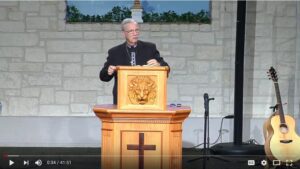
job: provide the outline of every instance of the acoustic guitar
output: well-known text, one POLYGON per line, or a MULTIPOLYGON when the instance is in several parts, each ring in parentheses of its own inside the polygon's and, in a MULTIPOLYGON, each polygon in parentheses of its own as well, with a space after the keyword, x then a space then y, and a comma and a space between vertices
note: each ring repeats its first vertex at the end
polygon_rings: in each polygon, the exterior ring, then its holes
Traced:
POLYGON ((280 94, 277 74, 274 68, 272 67, 268 70, 268 74, 274 83, 276 96, 277 100, 277 109, 275 113, 267 120, 264 126, 265 139, 265 143, 264 147, 267 157, 271 160, 281 160, 281 162, 294 162, 300 160, 300 138, 295 131, 295 121, 292 117, 288 115, 284 115, 284 113, 280 94))

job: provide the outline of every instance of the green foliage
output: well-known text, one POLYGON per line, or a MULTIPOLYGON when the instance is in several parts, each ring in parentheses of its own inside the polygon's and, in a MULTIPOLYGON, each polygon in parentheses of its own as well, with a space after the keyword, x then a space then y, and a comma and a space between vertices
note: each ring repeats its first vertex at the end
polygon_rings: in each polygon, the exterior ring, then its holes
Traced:
POLYGON ((131 17, 131 12, 129 8, 125 7, 122 8, 118 6, 113 7, 112 10, 101 16, 99 15, 95 15, 89 16, 91 15, 85 15, 81 14, 79 10, 74 6, 67 6, 67 10, 66 21, 69 22, 121 22, 123 19, 131 17))
MULTIPOLYGON (((210 23, 211 21, 209 14, 207 11, 201 10, 200 12, 196 13, 189 12, 179 15, 174 11, 169 10, 169 11, 161 13, 155 13, 151 12, 149 13, 143 12, 143 21, 147 23, 147 22, 172 23, 210 23)), ((131 16, 131 12, 129 8, 125 7, 121 8, 120 6, 116 6, 111 9, 111 11, 110 11, 105 14, 101 16, 97 15, 85 15, 81 14, 79 10, 74 6, 67 6, 67 10, 66 21, 69 22, 121 22, 123 19, 132 17, 131 16)))
POLYGON ((67 12, 66 18, 68 22, 80 22, 82 18, 82 15, 78 9, 74 6, 67 6, 66 12, 67 12))

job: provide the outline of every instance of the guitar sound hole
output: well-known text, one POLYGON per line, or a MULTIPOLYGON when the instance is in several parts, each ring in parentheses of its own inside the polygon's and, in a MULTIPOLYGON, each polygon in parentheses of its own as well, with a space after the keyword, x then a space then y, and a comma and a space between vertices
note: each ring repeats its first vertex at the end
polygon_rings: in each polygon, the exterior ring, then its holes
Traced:
POLYGON ((280 124, 280 132, 284 134, 288 133, 288 128, 286 124, 280 124))
POLYGON ((281 143, 287 144, 293 142, 293 140, 280 140, 281 143))

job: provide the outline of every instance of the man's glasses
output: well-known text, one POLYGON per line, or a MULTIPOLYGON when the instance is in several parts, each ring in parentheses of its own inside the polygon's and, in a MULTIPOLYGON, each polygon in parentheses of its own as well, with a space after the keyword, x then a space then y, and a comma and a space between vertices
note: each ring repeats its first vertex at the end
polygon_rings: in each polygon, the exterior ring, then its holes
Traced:
POLYGON ((126 30, 123 31, 129 34, 133 34, 134 32, 139 33, 139 29, 134 29, 136 30, 131 29, 133 30, 124 31, 126 30))

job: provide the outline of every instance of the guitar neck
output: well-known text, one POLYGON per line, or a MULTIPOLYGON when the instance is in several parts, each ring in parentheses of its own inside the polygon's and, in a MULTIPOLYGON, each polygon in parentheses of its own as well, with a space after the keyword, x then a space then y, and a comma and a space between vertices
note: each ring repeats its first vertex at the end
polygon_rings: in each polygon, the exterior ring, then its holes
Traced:
POLYGON ((278 107, 280 118, 281 124, 285 124, 285 121, 283 109, 281 98, 279 87, 279 86, 278 82, 274 82, 275 89, 277 101, 278 107))

